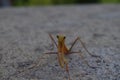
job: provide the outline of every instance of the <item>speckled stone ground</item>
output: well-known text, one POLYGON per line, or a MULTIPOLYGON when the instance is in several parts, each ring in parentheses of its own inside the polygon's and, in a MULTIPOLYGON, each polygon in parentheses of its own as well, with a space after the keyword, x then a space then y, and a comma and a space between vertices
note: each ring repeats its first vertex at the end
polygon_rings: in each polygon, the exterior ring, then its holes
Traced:
POLYGON ((83 61, 83 59, 80 58, 79 54, 72 54, 68 56, 69 62, 69 66, 71 78, 73 80, 119 80, 120 78, 120 5, 79 5, 73 6, 75 5, 71 5, 67 6, 62 6, 32 7, 10 8, 1 8, 0 11, 0 80, 67 80, 67 75, 64 69, 60 68, 60 67, 57 60, 57 56, 55 55, 47 55, 43 53, 53 50, 55 51, 57 50, 55 47, 51 46, 51 41, 47 33, 51 33, 54 37, 56 41, 56 35, 61 33, 65 35, 66 35, 66 43, 69 48, 71 44, 77 36, 81 37, 81 39, 85 42, 86 46, 91 53, 97 55, 98 55, 102 58, 96 58, 92 57, 85 52, 85 50, 78 44, 77 43, 73 50, 77 50, 81 49, 83 54, 85 58, 83 61), (97 66, 99 68, 91 68, 84 64, 84 60, 85 60, 87 60, 89 64, 93 66, 97 66), (39 65, 31 69, 26 70, 30 66, 34 64, 34 63, 39 64, 39 65), (24 70, 25 68, 25 72, 20 73, 17 71, 21 70, 24 70))

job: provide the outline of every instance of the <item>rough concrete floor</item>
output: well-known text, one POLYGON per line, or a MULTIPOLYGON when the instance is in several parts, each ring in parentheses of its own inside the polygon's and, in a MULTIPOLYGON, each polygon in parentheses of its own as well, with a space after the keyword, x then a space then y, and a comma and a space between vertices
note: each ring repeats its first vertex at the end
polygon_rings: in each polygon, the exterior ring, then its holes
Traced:
POLYGON ((63 6, 33 7, 11 8, 1 8, 0 11, 0 80, 67 80, 67 75, 64 69, 61 68, 58 63, 57 56, 58 55, 47 55, 43 53, 51 51, 56 51, 57 49, 51 45, 51 41, 47 33, 51 33, 54 37, 56 41, 56 35, 61 33, 65 35, 66 35, 66 45, 69 47, 77 36, 81 37, 81 38, 84 42, 85 43, 87 48, 91 53, 95 55, 98 55, 102 58, 96 58, 89 55, 88 56, 87 52, 80 46, 79 41, 76 45, 73 50, 82 50, 82 54, 84 55, 85 59, 81 59, 79 54, 72 54, 68 56, 69 62, 69 68, 70 72, 71 80, 120 80, 120 5, 80 5, 72 6, 74 5, 71 5, 67 6, 63 6), (86 59, 91 66, 95 66, 98 68, 91 68, 85 64, 83 63, 86 59), (27 69, 29 67, 35 64, 35 63, 39 65, 31 69, 27 69), (22 72, 20 71, 25 70, 22 72))

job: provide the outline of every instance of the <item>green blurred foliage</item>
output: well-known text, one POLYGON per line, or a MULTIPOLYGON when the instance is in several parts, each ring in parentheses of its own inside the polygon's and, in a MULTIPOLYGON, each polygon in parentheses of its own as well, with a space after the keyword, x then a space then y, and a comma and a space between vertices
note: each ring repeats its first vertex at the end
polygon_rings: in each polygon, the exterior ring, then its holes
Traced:
POLYGON ((120 3, 120 0, 99 0, 103 3, 120 3))
POLYGON ((28 4, 29 2, 29 5, 48 5, 52 4, 52 1, 50 0, 29 0, 28 4))
POLYGON ((53 5, 66 4, 82 4, 85 3, 83 4, 88 3, 120 3, 120 0, 13 0, 13 6, 31 6, 44 5, 53 5))

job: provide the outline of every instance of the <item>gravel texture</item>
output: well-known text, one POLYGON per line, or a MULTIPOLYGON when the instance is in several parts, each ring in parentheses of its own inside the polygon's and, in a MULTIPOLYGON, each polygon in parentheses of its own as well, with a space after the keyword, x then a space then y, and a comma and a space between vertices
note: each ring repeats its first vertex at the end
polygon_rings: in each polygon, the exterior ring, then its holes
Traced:
POLYGON ((120 80, 120 5, 70 5, 66 6, 47 6, 35 7, 5 8, 1 8, 0 11, 0 80, 67 80, 67 75, 65 71, 65 70, 60 67, 57 59, 57 55, 53 54, 51 55, 43 54, 46 52, 53 51, 57 51, 56 47, 52 47, 51 41, 47 33, 51 33, 54 37, 56 41, 56 35, 61 33, 65 35, 66 35, 66 44, 69 48, 75 38, 79 36, 86 45, 87 49, 94 55, 98 55, 102 58, 98 58, 92 57, 80 46, 79 41, 76 45, 73 50, 79 50, 81 49, 83 56, 84 54, 85 59, 81 59, 79 55, 80 54, 72 54, 68 56, 69 62, 69 68, 70 72, 71 80, 120 80), (91 68, 85 64, 83 63, 86 59, 90 65, 95 66, 98 68, 91 68), (30 69, 29 67, 35 64, 39 64, 35 67, 30 69))

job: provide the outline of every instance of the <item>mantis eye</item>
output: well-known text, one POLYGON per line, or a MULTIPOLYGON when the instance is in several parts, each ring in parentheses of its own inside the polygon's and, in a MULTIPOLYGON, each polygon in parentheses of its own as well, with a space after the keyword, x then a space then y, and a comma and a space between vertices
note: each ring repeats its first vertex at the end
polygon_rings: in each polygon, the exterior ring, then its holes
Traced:
POLYGON ((64 35, 64 40, 66 38, 64 35))
POLYGON ((59 38, 58 34, 56 37, 59 38))

